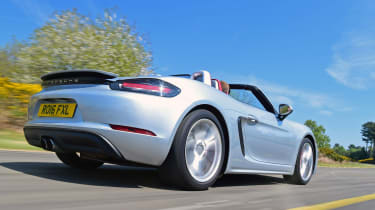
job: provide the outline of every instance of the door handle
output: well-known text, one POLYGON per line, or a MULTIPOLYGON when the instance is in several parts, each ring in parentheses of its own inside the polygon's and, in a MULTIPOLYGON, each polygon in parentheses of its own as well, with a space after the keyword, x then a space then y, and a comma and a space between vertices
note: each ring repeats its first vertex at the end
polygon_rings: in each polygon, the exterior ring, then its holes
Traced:
POLYGON ((254 125, 258 123, 258 122, 257 118, 251 115, 250 115, 246 117, 245 118, 249 124, 254 125))

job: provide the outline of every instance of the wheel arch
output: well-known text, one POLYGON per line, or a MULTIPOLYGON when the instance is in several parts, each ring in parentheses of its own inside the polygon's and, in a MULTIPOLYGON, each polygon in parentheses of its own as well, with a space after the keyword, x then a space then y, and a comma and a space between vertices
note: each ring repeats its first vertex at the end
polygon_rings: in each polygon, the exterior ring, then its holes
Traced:
POLYGON ((184 119, 187 115, 196 110, 201 109, 207 110, 214 114, 218 119, 223 130, 224 136, 225 146, 225 150, 223 166, 220 173, 221 175, 225 172, 228 162, 230 145, 229 142, 229 133, 227 124, 223 115, 217 108, 212 105, 208 104, 201 104, 192 108, 184 117, 184 119))

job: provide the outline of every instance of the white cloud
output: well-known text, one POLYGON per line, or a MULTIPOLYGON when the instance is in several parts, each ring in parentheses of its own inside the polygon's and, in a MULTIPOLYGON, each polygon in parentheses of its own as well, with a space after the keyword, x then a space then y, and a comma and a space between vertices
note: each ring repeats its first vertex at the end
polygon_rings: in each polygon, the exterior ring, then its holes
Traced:
POLYGON ((335 102, 328 96, 323 94, 306 91, 288 87, 277 84, 270 83, 256 78, 251 76, 249 82, 261 88, 265 93, 270 95, 270 97, 278 99, 287 99, 292 105, 297 100, 299 104, 303 103, 311 107, 318 108, 328 107, 330 108, 334 106, 335 102))
POLYGON ((332 115, 334 111, 343 112, 351 111, 352 109, 349 107, 342 107, 340 101, 326 94, 319 93, 285 86, 278 84, 273 83, 257 78, 253 76, 237 77, 229 76, 225 77, 233 83, 242 83, 254 85, 260 88, 268 96, 275 107, 282 103, 286 103, 291 105, 300 106, 307 106, 314 109, 317 109, 320 114, 328 116, 332 115))
POLYGON ((367 89, 374 86, 375 80, 375 34, 368 35, 364 36, 354 35, 352 34, 337 44, 333 48, 333 62, 326 70, 330 76, 346 86, 356 89, 367 89))
POLYGON ((333 112, 328 110, 320 110, 319 112, 321 115, 330 116, 334 113, 333 112))
POLYGON ((268 97, 272 98, 272 102, 276 104, 285 104, 294 105, 294 103, 292 99, 285 96, 277 95, 275 95, 273 94, 268 97))

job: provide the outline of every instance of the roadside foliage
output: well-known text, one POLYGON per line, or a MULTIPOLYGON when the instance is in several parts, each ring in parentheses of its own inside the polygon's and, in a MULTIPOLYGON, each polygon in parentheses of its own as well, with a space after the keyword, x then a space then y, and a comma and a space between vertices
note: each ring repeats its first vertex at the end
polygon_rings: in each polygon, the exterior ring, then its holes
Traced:
POLYGON ((369 158, 365 159, 359 160, 360 163, 364 163, 375 164, 375 162, 374 158, 369 158))
POLYGON ((369 154, 365 148, 360 146, 356 146, 352 144, 346 150, 342 145, 336 144, 331 148, 330 144, 331 140, 329 136, 326 134, 326 130, 323 126, 318 124, 315 120, 308 120, 304 124, 311 129, 315 137, 319 152, 319 155, 323 157, 327 157, 332 160, 340 162, 347 161, 357 161, 361 159, 368 158, 369 154))
POLYGON ((366 151, 370 154, 375 158, 375 122, 373 122, 369 121, 362 125, 361 133, 362 135, 362 139, 366 144, 366 151))
POLYGON ((28 100, 32 94, 39 92, 41 90, 40 81, 40 76, 50 72, 64 70, 89 69, 96 69, 115 73, 121 76, 129 76, 146 75, 152 73, 152 55, 147 42, 144 37, 135 30, 135 26, 129 24, 126 19, 117 17, 113 10, 105 10, 104 16, 95 18, 90 18, 79 13, 75 9, 56 12, 52 18, 47 21, 44 25, 34 31, 28 40, 19 42, 15 38, 4 47, 0 47, 0 110, 3 114, 0 118, 0 122, 6 121, 8 123, 14 125, 22 125, 26 118, 28 100))
POLYGON ((55 13, 54 17, 49 20, 41 27, 35 30, 27 41, 23 42, 19 42, 15 40, 6 47, 0 50, 0 76, 5 76, 16 82, 30 83, 39 82, 42 75, 50 72, 62 70, 89 69, 96 69, 115 73, 121 76, 129 76, 146 75, 153 72, 151 66, 152 60, 152 56, 149 45, 141 34, 135 31, 135 26, 129 24, 125 18, 118 18, 112 10, 106 10, 103 17, 93 19, 78 13, 76 10, 70 10, 55 13))
POLYGON ((330 138, 327 134, 326 136, 326 130, 322 125, 318 125, 316 121, 311 120, 307 120, 305 123, 305 125, 311 129, 314 135, 319 149, 324 148, 330 148, 330 138))
POLYGON ((346 161, 352 161, 351 158, 348 157, 343 155, 337 154, 333 149, 329 148, 322 148, 319 150, 320 154, 320 155, 325 156, 335 161, 341 162, 346 161))
POLYGON ((4 77, 0 77, 0 110, 3 116, 5 114, 8 119, 8 121, 14 124, 22 125, 25 122, 27 113, 27 109, 30 97, 34 94, 42 90, 41 85, 37 84, 33 84, 15 83, 10 81, 9 78, 4 77))

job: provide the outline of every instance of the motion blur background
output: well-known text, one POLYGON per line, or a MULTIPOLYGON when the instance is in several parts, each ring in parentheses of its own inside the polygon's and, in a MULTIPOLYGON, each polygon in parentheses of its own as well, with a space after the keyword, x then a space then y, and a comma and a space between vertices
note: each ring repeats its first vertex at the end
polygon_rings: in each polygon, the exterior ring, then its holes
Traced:
POLYGON ((186 2, 168 1, 104 1, 84 0, 80 1, 14 0, 1 1, 0 14, 0 48, 0 130, 0 147, 30 149, 24 142, 21 131, 26 118, 28 98, 41 90, 39 76, 52 71, 74 69, 97 69, 117 73, 123 76, 188 73, 204 69, 210 71, 213 77, 232 83, 246 83, 256 85, 263 89, 276 107, 280 103, 289 103, 296 109, 289 119, 305 124, 312 128, 317 138, 322 152, 332 159, 342 161, 372 159, 375 136, 374 92, 375 88, 375 42, 374 17, 375 1, 316 1, 310 2, 288 1, 273 2, 269 1, 190 1, 186 2))

